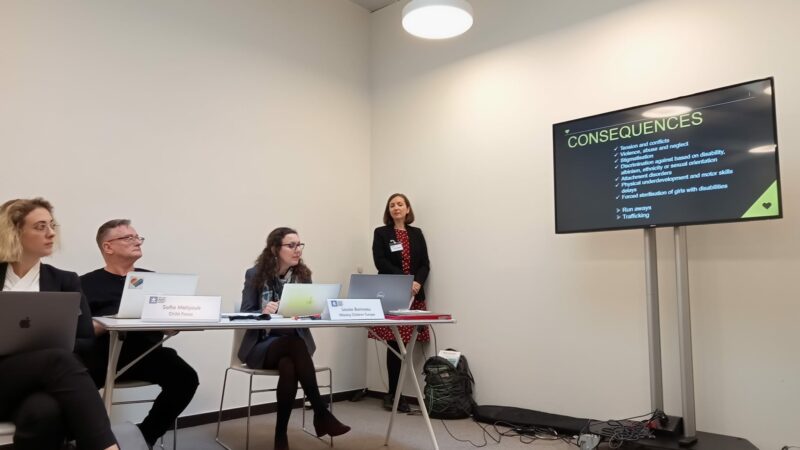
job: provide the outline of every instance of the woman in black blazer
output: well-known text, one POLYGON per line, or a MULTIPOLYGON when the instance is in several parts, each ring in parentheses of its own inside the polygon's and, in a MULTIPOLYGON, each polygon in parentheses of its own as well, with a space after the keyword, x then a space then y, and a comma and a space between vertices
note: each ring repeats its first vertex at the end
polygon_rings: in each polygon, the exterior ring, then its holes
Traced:
MULTIPOLYGON (((67 435, 75 439, 79 448, 89 450, 118 449, 103 403, 86 369, 74 354, 60 349, 45 349, 0 357, 0 421, 11 421, 15 422, 14 448, 20 450, 30 449, 41 450, 60 449, 67 435)), ((0 286, 3 291, 40 291, 81 292, 78 274, 61 270, 40 262, 41 258, 52 254, 56 236, 56 225, 52 216, 52 206, 44 198, 11 200, 0 206, 0 286)), ((82 296, 75 350, 86 350, 93 344, 93 334, 91 316, 86 299, 82 296)))
MULTIPOLYGON (((375 229, 372 250, 374 262, 379 274, 410 274, 415 276, 409 298, 413 297, 411 309, 426 310, 424 284, 429 274, 430 266, 426 243, 421 229, 410 226, 414 219, 414 213, 408 198, 403 194, 397 193, 390 196, 387 202, 383 217, 384 226, 375 229)), ((391 410, 399 378, 401 362, 391 348, 399 352, 399 347, 389 327, 374 327, 370 333, 370 337, 386 341, 388 345, 386 361, 389 381, 389 391, 384 398, 383 408, 391 410)), ((413 330, 411 326, 400 327, 401 337, 405 344, 409 341, 413 330)), ((417 336, 417 342, 428 342, 430 338, 427 326, 417 336)), ((397 410, 408 413, 410 407, 402 396, 397 410)))

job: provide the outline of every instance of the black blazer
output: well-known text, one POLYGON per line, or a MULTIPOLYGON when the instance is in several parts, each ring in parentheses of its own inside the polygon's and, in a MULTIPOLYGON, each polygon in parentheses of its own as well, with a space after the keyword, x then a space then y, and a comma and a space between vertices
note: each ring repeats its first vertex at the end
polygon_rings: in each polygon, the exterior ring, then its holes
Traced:
MULTIPOLYGON (((47 264, 42 263, 40 270, 40 291, 45 292, 81 292, 81 300, 80 305, 81 313, 78 319, 75 350, 76 353, 82 353, 91 350, 94 340, 94 332, 91 313, 86 298, 82 293, 79 279, 77 274, 73 272, 64 271, 47 264)), ((2 262, 0 265, 0 289, 2 289, 5 279, 8 263, 2 262)))
MULTIPOLYGON (((373 259, 379 274, 403 274, 402 265, 402 251, 391 252, 390 246, 395 244, 397 240, 393 225, 375 228, 372 247, 373 259)), ((410 271, 415 281, 423 285, 416 296, 416 300, 425 300, 424 284, 427 279, 430 269, 430 265, 425 238, 420 228, 405 225, 408 233, 410 248, 410 271)))
MULTIPOLYGON (((261 298, 263 287, 259 287, 253 286, 252 281, 256 276, 257 270, 256 266, 246 270, 245 281, 242 293, 242 301, 240 307, 240 312, 249 312, 260 313, 262 309, 261 306, 261 298)), ((268 329, 248 329, 242 340, 237 356, 242 362, 246 361, 250 353, 259 341, 262 331, 268 332, 268 329)), ((298 334, 304 341, 309 352, 312 357, 315 352, 316 346, 312 336, 310 330, 306 328, 296 328, 298 334)))

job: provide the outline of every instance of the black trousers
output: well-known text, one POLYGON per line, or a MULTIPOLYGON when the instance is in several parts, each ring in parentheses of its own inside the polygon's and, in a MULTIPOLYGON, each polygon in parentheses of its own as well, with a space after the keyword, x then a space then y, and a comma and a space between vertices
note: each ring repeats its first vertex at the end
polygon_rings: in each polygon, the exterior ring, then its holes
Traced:
POLYGON ((74 437, 79 447, 86 450, 102 450, 116 443, 104 406, 95 386, 83 365, 71 352, 55 349, 47 349, 0 358, 0 420, 15 422, 14 450, 43 450, 60 449, 66 436, 74 437))
MULTIPOLYGON (((134 380, 150 382, 161 386, 161 391, 148 414, 139 426, 147 443, 153 445, 159 437, 172 428, 175 420, 191 401, 199 384, 197 372, 180 357, 173 348, 159 347, 128 369, 118 380, 134 380)), ((148 349, 152 342, 144 339, 137 339, 135 333, 129 333, 124 342, 119 359, 118 368, 123 367, 148 349)), ((107 347, 99 344, 88 363, 92 377, 98 387, 104 386, 108 357, 107 347)))
POLYGON ((399 353, 399 346, 395 340, 386 341, 387 346, 386 365, 389 384, 389 390, 388 394, 394 395, 397 389, 402 363, 398 356, 390 349, 393 349, 399 353))

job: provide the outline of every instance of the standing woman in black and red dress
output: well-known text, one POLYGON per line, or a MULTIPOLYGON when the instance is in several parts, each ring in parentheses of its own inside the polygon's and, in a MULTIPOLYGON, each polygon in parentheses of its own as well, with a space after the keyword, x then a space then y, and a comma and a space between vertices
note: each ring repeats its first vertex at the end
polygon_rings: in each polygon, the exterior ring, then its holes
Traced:
MULTIPOLYGON (((397 193, 390 196, 387 202, 383 217, 384 226, 375 229, 372 249, 374 262, 379 274, 412 274, 414 278, 410 294, 413 298, 411 309, 426 310, 424 284, 429 274, 430 266, 426 243, 421 229, 410 226, 414 219, 414 214, 408 198, 403 193, 397 193)), ((386 362, 389 382, 389 391, 384 398, 383 405, 385 409, 391 410, 398 383, 401 366, 401 361, 391 349, 387 348, 386 362)), ((389 327, 376 327, 371 330, 370 337, 385 340, 390 347, 399 352, 399 347, 389 327)), ((413 326, 403 326, 398 329, 405 345, 409 342, 413 330, 413 326)), ((428 329, 426 326, 417 336, 417 342, 428 342, 430 338, 428 329)), ((398 408, 399 412, 409 412, 409 406, 402 396, 398 408)))

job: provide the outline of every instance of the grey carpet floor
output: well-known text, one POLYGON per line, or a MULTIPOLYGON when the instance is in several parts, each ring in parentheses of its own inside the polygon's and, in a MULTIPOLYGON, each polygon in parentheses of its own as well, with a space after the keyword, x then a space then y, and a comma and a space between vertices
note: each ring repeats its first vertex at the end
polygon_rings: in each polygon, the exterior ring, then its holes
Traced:
MULTIPOLYGON (((382 409, 380 400, 368 398, 356 403, 344 401, 335 403, 334 412, 339 419, 353 428, 350 432, 334 439, 334 448, 341 450, 401 450, 434 449, 421 415, 397 414, 388 448, 383 445, 390 414, 382 409)), ((498 444, 487 437, 484 441, 484 432, 471 419, 445 421, 431 420, 440 450, 477 448, 470 443, 457 441, 449 433, 459 439, 470 440, 479 445, 487 442, 485 449, 511 449, 562 450, 577 448, 561 441, 535 440, 525 437, 523 443, 519 437, 503 437, 498 444)), ((186 450, 219 450, 223 448, 215 443, 216 423, 189 428, 181 428, 178 433, 178 448, 186 450)), ((253 416, 251 423, 251 434, 250 449, 257 450, 272 449, 275 414, 253 416)), ((289 429, 290 446, 292 450, 325 450, 329 441, 321 441, 301 431, 301 410, 294 409, 289 429)), ((233 450, 245 450, 245 419, 238 419, 222 423, 221 437, 233 450)), ((310 429, 313 414, 307 411, 306 419, 310 429)), ((169 432, 167 439, 167 448, 171 448, 172 440, 169 432)), ((493 429, 492 434, 497 437, 493 429)))

